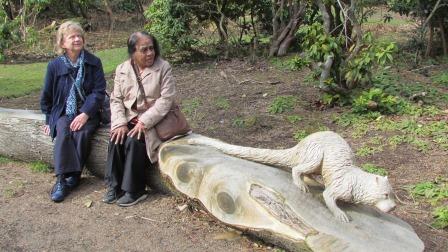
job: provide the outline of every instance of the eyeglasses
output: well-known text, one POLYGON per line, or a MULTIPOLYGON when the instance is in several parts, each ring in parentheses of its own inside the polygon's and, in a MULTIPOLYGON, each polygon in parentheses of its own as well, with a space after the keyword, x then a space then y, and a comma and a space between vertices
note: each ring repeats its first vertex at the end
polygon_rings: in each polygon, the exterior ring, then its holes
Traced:
POLYGON ((145 54, 149 52, 150 51, 154 51, 154 46, 143 46, 141 47, 137 50, 141 53, 145 54))

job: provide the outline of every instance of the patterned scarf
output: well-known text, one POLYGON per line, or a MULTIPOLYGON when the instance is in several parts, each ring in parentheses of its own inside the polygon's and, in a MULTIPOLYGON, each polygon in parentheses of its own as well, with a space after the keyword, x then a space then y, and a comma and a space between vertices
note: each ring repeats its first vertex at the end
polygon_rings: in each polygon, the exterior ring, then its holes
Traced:
POLYGON ((70 90, 69 95, 67 99, 66 106, 66 114, 71 122, 77 114, 77 100, 79 96, 83 102, 85 99, 85 95, 81 85, 83 81, 84 67, 84 51, 81 51, 81 53, 74 65, 70 60, 65 54, 60 57, 63 61, 67 68, 79 68, 77 72, 76 79, 73 80, 73 84, 70 90))

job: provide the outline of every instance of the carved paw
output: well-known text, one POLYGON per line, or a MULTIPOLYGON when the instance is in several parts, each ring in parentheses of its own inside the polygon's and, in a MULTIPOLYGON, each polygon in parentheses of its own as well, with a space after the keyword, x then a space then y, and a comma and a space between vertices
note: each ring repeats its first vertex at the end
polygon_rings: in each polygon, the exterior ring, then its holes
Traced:
POLYGON ((296 185, 301 191, 306 193, 310 191, 309 190, 308 186, 307 186, 302 183, 295 183, 296 185))
POLYGON ((342 212, 335 213, 335 215, 336 219, 337 219, 342 222, 347 223, 350 221, 350 217, 349 219, 348 215, 341 211, 342 212))

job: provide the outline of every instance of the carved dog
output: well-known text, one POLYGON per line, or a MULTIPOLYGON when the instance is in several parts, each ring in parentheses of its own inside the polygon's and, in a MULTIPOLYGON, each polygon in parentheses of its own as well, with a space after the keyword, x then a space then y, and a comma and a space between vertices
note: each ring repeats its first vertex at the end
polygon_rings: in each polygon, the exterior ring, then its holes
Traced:
POLYGON ((349 145, 341 136, 334 132, 328 131, 312 133, 295 146, 289 149, 277 150, 246 147, 228 144, 215 139, 207 138, 190 139, 189 144, 201 144, 214 147, 222 151, 227 154, 270 165, 288 168, 292 170, 293 183, 306 193, 309 189, 303 180, 303 175, 322 175, 325 188, 323 195, 326 204, 329 209, 337 219, 343 222, 349 222, 349 217, 337 206, 336 201, 339 200, 347 202, 373 205, 383 212, 387 212, 393 209, 396 205, 394 201, 392 189, 387 178, 369 173, 362 170, 353 164, 354 155, 349 145))

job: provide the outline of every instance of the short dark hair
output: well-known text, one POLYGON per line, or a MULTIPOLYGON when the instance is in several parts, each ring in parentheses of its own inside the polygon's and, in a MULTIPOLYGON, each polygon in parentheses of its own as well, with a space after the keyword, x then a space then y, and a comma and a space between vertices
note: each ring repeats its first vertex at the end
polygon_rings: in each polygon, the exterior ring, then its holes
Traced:
POLYGON ((139 31, 131 34, 127 41, 128 53, 129 57, 130 57, 135 53, 136 49, 136 45, 138 41, 141 37, 147 37, 151 39, 153 43, 155 54, 155 58, 159 57, 160 55, 160 49, 159 44, 156 38, 151 34, 145 31, 139 31))

